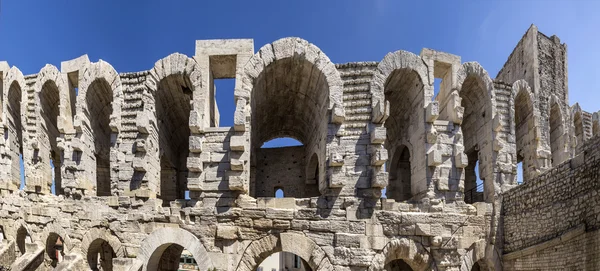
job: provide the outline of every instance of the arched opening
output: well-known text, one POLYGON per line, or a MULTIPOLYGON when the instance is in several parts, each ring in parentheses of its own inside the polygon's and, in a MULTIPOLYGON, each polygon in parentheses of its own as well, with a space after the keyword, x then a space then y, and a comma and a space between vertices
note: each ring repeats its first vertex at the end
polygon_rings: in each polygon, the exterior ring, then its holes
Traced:
POLYGON ((398 201, 405 201, 411 199, 411 174, 410 153, 407 147, 403 145, 397 147, 393 154, 393 160, 392 158, 389 174, 389 183, 386 189, 386 197, 398 201))
POLYGON ((251 149, 250 195, 256 197, 271 197, 274 193, 274 186, 281 186, 286 187, 286 196, 300 198, 319 196, 319 183, 324 183, 324 167, 317 162, 316 175, 319 180, 308 179, 306 173, 314 154, 322 160, 325 155, 328 127, 329 86, 325 76, 320 69, 299 55, 293 57, 278 59, 265 67, 255 80, 251 97, 252 116, 251 121, 251 149), (266 141, 283 137, 293 138, 304 144, 300 146, 290 146, 275 148, 261 148, 266 141))
POLYGON ((403 260, 401 259, 398 259, 391 261, 385 265, 385 271, 410 271, 414 270, 403 260))
POLYGON ((386 100, 390 102, 390 113, 388 118, 384 124, 387 131, 387 138, 385 144, 388 153, 392 154, 393 159, 389 169, 389 185, 386 189, 386 197, 404 200, 412 198, 416 192, 426 190, 425 167, 419 168, 411 168, 411 154, 409 148, 405 147, 410 143, 419 142, 419 138, 423 135, 417 131, 422 125, 418 122, 423 122, 422 115, 424 98, 423 97, 424 86, 418 73, 411 69, 402 68, 394 71, 388 78, 386 82, 384 91, 386 100))
POLYGON ((305 271, 312 271, 308 263, 301 257, 293 253, 287 252, 277 252, 270 255, 262 261, 259 265, 256 270, 268 271, 275 270, 305 271))
POLYGON ((525 182, 529 179, 535 169, 535 153, 537 149, 535 138, 533 138, 534 133, 533 129, 536 129, 534 122, 533 109, 533 102, 526 90, 522 89, 517 94, 514 101, 514 117, 517 164, 522 162, 523 176, 522 180, 525 182))
POLYGON ((111 245, 106 241, 102 239, 97 239, 90 243, 87 254, 87 258, 88 264, 91 270, 96 271, 102 270, 103 271, 112 271, 113 267, 112 262, 113 258, 116 258, 116 254, 113 249, 111 245))
POLYGON ((64 241, 62 237, 55 233, 50 233, 46 241, 46 253, 48 257, 47 259, 50 266, 55 267, 63 260, 65 254, 64 247, 64 241))
POLYGON ((471 271, 485 271, 489 270, 488 266, 487 265, 483 259, 474 263, 471 269, 471 271))
POLYGON ((160 246, 155 250, 150 259, 147 266, 148 270, 157 271, 188 270, 198 270, 198 264, 192 253, 179 244, 168 243, 160 246))
POLYGON ((60 135, 57 124, 57 120, 60 113, 59 108, 60 102, 59 89, 53 81, 47 81, 43 86, 40 93, 41 110, 40 114, 43 119, 42 133, 45 138, 46 144, 42 144, 41 148, 45 148, 41 151, 46 157, 41 158, 41 162, 45 163, 44 167, 44 175, 47 177, 52 177, 52 184, 51 189, 54 188, 53 193, 57 195, 62 194, 61 175, 60 169, 61 161, 61 152, 57 145, 57 139, 60 135), (44 160, 47 156, 48 161, 44 160))
POLYGON ((286 195, 284 195, 284 191, 283 188, 279 187, 274 188, 276 189, 275 194, 275 198, 282 198, 286 195))
POLYGON ((178 199, 184 199, 186 195, 188 171, 187 164, 187 158, 189 154, 189 139, 190 135, 189 118, 191 109, 190 102, 193 99, 192 94, 192 85, 188 78, 181 75, 170 75, 159 82, 155 95, 156 117, 158 125, 159 148, 160 162, 160 191, 159 198, 163 200, 163 205, 168 206, 171 201, 178 199))
POLYGON ((112 112, 113 92, 108 82, 105 79, 101 78, 93 81, 87 90, 85 99, 86 105, 84 112, 85 116, 89 121, 89 127, 83 130, 87 138, 91 139, 94 143, 91 155, 93 156, 96 163, 96 191, 98 196, 111 196, 110 156, 112 131, 110 127, 110 116, 112 112))
POLYGON ((564 133, 562 113, 558 104, 559 103, 553 103, 550 109, 550 122, 549 120, 550 128, 550 141, 551 155, 552 166, 556 166, 561 163, 562 163, 565 158, 564 143, 562 143, 562 137, 564 133))
POLYGON ((21 108, 22 92, 21 87, 17 82, 13 82, 9 88, 8 95, 8 102, 7 106, 8 114, 8 134, 5 130, 5 137, 7 136, 10 143, 11 159, 11 170, 12 182, 16 185, 21 183, 24 178, 21 173, 21 166, 23 155, 23 145, 22 131, 21 108))
POLYGON ((485 147, 491 145, 491 129, 489 126, 492 116, 492 108, 488 91, 482 79, 475 75, 468 75, 463 82, 459 94, 461 101, 461 105, 464 109, 463 119, 461 125, 463 140, 464 151, 467 156, 468 163, 464 170, 464 190, 465 202, 470 203, 479 202, 483 202, 485 197, 485 186, 484 184, 486 176, 482 176, 482 172, 481 168, 488 158, 483 156, 488 153, 491 154, 492 149, 485 147), (485 150, 480 150, 480 148, 486 148, 485 150))
POLYGON ((27 252, 27 248, 26 246, 27 244, 31 244, 32 242, 31 238, 26 228, 22 226, 17 230, 17 255, 21 256, 25 254, 27 252))
POLYGON ((582 145, 584 141, 584 132, 583 119, 582 115, 580 111, 577 111, 574 116, 573 118, 574 124, 574 129, 575 135, 577 142, 577 147, 582 146, 582 145))

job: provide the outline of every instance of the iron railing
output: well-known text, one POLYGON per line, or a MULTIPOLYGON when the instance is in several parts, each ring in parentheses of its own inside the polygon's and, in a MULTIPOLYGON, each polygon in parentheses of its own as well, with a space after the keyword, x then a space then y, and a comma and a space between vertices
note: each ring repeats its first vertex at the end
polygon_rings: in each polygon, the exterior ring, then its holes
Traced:
POLYGON ((464 201, 467 203, 471 204, 475 202, 482 202, 484 201, 483 194, 483 182, 474 187, 466 191, 465 190, 464 201))

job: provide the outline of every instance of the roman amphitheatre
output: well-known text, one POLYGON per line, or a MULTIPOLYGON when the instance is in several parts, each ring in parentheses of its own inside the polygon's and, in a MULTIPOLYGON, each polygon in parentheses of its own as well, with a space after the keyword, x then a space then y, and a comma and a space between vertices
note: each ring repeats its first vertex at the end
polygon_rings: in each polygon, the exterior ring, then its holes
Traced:
POLYGON ((568 100, 567 47, 558 37, 543 35, 534 25, 528 29, 498 74, 492 76, 477 62, 462 62, 460 56, 424 48, 417 54, 401 50, 389 53, 376 62, 332 63, 325 52, 302 38, 283 38, 259 47, 250 39, 196 40, 194 57, 176 53, 163 57, 145 71, 119 73, 106 61, 91 62, 86 55, 62 62, 60 67, 45 65, 36 74, 24 75, 19 68, 0 61, 1 112, 0 119, 0 266, 6 270, 177 270, 183 250, 198 263, 199 270, 256 270, 259 264, 273 253, 286 252, 300 257, 305 270, 369 271, 382 270, 600 270, 600 130, 599 113, 588 112, 568 100), (221 127, 214 80, 235 78, 235 111, 232 127, 221 127), (299 140, 301 147, 260 148, 264 142, 285 136, 299 140), (517 184, 517 164, 523 165, 522 184, 517 184), (26 183, 21 187, 21 158, 26 183), (285 197, 275 197, 276 191, 282 191, 285 197))

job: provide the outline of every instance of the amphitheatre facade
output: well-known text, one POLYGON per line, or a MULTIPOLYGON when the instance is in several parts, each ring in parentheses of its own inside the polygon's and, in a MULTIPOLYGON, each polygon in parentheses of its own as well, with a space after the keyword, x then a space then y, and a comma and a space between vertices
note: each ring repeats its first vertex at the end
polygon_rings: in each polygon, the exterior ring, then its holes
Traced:
POLYGON ((107 61, 90 62, 87 55, 62 63, 60 69, 47 64, 37 74, 25 75, 5 62, 0 63, 2 101, 0 139, 0 265, 15 270, 176 270, 182 250, 190 251, 201 270, 254 270, 268 255, 283 251, 298 255, 311 270, 461 270, 600 270, 600 134, 599 115, 568 104, 567 49, 556 36, 548 37, 531 26, 494 80, 478 62, 462 63, 459 56, 424 48, 419 55, 404 51, 389 52, 381 61, 334 64, 318 47, 300 38, 282 38, 255 51, 253 40, 198 40, 193 58, 177 53, 164 57, 146 71, 119 74, 107 61), (235 111, 232 127, 220 127, 214 80, 235 78, 235 111), (263 142, 289 136, 303 143, 300 147, 262 148, 263 142), (522 162, 523 184, 517 185, 517 164, 522 162), (21 189, 21 157, 26 181, 21 189), (276 190, 284 191, 285 198, 275 198, 276 190), (436 91, 434 79, 442 79, 436 91))

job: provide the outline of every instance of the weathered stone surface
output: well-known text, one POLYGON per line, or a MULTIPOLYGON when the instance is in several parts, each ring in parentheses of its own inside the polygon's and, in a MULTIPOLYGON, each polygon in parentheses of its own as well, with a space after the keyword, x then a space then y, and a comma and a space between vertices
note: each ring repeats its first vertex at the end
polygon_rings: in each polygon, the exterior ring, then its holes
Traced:
POLYGON ((264 258, 277 250, 300 256, 313 270, 389 270, 392 260, 402 260, 415 270, 472 270, 476 263, 483 270, 573 269, 594 271, 599 266, 598 235, 599 221, 600 117, 568 103, 566 47, 557 37, 546 37, 532 25, 494 80, 477 62, 461 63, 461 57, 425 48, 419 55, 404 51, 389 52, 381 61, 335 64, 316 46, 300 38, 282 38, 255 51, 253 40, 197 40, 194 58, 176 53, 159 60, 151 70, 119 74, 106 61, 90 62, 86 55, 62 63, 61 70, 48 64, 35 74, 24 76, 17 68, 0 61, 4 129, 0 129, 0 266, 32 270, 177 270, 182 247, 191 253, 202 270, 255 270, 264 258), (214 79, 235 78, 235 109, 233 127, 221 127, 214 79), (303 144, 295 147, 261 148, 265 142, 278 137, 293 137, 303 144), (64 255, 59 263, 53 263, 54 245, 61 238, 64 255), (20 192, 20 155, 24 160, 25 188, 20 192), (517 186, 517 163, 522 161, 524 185, 517 186))

